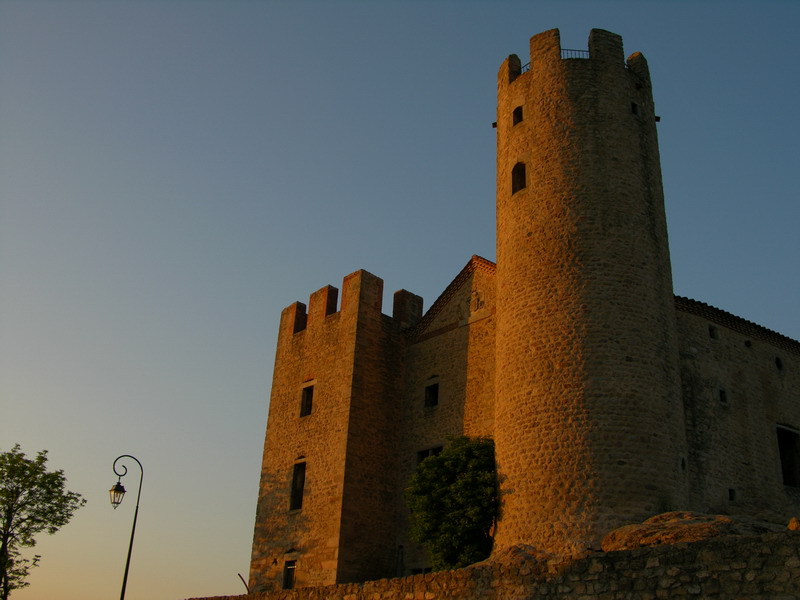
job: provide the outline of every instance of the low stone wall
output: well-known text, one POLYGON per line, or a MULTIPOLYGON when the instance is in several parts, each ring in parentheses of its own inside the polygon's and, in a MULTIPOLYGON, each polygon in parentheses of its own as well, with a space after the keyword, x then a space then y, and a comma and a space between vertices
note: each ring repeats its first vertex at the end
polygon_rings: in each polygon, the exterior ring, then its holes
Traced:
POLYGON ((436 600, 441 599, 474 600, 539 600, 645 600, 685 598, 711 598, 745 600, 787 600, 800 598, 800 532, 784 532, 752 537, 722 537, 699 542, 607 553, 598 553, 574 562, 539 562, 520 552, 458 570, 361 583, 235 596, 216 597, 215 600, 436 600))

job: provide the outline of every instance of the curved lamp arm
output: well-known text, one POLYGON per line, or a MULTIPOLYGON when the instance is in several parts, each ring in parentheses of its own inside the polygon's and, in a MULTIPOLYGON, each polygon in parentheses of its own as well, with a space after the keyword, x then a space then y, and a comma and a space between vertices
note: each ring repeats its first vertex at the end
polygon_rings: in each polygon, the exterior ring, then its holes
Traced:
POLYGON ((143 468, 141 462, 133 456, 125 454, 116 458, 113 464, 113 471, 118 477, 118 482, 111 490, 111 497, 112 505, 116 508, 121 502, 125 492, 124 488, 121 484, 121 478, 127 474, 128 470, 124 464, 120 464, 121 472, 117 470, 117 463, 122 459, 129 458, 135 461, 138 465, 140 469, 140 477, 132 529, 122 587, 120 600, 124 600, 132 550, 138 514, 140 496, 143 477, 143 468))

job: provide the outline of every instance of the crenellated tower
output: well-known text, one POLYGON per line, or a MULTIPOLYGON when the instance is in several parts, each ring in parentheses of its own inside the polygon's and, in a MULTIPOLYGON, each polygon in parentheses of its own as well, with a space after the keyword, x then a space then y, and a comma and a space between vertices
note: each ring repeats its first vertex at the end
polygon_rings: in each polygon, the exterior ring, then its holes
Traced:
POLYGON ((558 554, 580 554, 612 528, 675 507, 684 507, 687 496, 686 453, 670 263, 650 76, 645 58, 639 52, 625 60, 620 36, 598 29, 591 30, 588 52, 562 50, 557 29, 531 37, 529 66, 513 54, 501 66, 498 77, 497 148, 497 300, 495 439, 504 500, 495 545, 496 549, 524 542, 558 554))
POLYGON ((263 591, 377 579, 394 573, 397 558, 395 522, 397 501, 396 456, 402 343, 400 331, 420 319, 422 299, 404 290, 394 293, 394 316, 382 315, 383 280, 363 270, 344 277, 341 308, 337 311, 338 289, 327 285, 311 295, 307 312, 304 304, 296 302, 282 311, 264 450, 250 571, 250 590, 263 591))

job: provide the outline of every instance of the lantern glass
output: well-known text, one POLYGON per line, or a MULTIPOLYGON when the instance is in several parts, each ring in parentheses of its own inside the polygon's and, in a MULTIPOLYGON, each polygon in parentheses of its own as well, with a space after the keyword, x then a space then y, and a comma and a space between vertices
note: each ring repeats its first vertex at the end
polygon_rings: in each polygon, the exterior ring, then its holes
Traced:
POLYGON ((111 504, 115 510, 118 507, 122 501, 126 491, 126 490, 119 480, 109 491, 111 504))

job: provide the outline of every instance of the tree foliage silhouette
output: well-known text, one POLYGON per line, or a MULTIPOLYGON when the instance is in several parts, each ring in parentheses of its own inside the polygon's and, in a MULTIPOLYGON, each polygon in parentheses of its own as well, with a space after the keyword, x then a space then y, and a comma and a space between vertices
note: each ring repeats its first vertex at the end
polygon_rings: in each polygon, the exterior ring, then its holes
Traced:
POLYGON ((411 512, 411 535, 413 540, 425 545, 431 558, 433 570, 460 568, 488 557, 492 547, 492 529, 498 513, 499 499, 493 440, 486 438, 471 438, 461 436, 450 438, 448 446, 439 454, 423 460, 410 480, 406 493, 408 506, 411 512))
POLYGON ((31 568, 35 567, 41 557, 23 558, 19 548, 36 546, 35 536, 42 532, 53 534, 70 520, 77 509, 85 504, 85 500, 77 493, 65 490, 65 477, 62 470, 46 471, 47 451, 43 449, 34 459, 28 459, 17 444, 10 451, 0 453, 0 599, 7 600, 11 591, 29 585, 25 580, 31 568))

